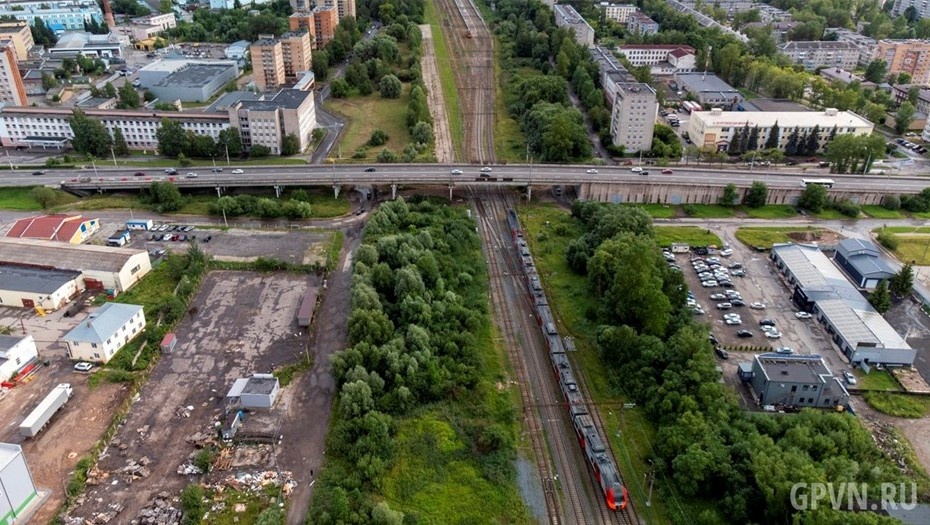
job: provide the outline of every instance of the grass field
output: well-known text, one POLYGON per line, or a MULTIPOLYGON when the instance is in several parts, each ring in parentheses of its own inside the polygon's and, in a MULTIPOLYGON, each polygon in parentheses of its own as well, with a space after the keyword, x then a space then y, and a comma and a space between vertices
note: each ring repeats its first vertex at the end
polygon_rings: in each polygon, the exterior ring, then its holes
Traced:
POLYGON ((624 399, 609 387, 607 374, 596 348, 594 336, 597 332, 597 324, 589 319, 588 313, 599 306, 597 298, 592 293, 585 277, 573 273, 568 267, 564 254, 569 242, 583 233, 580 225, 565 212, 553 206, 541 205, 530 205, 519 208, 520 217, 552 309, 561 333, 573 336, 578 350, 572 357, 576 365, 582 370, 594 402, 603 405, 601 415, 606 425, 606 436, 619 462, 619 467, 633 499, 639 503, 637 510, 646 521, 653 523, 670 523, 669 512, 680 503, 674 496, 674 485, 661 478, 656 479, 656 490, 664 494, 663 498, 653 498, 651 507, 644 506, 649 489, 641 474, 650 470, 647 460, 653 454, 654 428, 644 417, 638 408, 621 409, 624 399))
POLYGON ((736 208, 719 205, 707 204, 709 205, 697 204, 691 204, 689 205, 683 205, 682 209, 687 217, 698 218, 726 218, 733 217, 736 212, 736 208))
POLYGON ((654 226, 657 242, 661 246, 667 246, 673 243, 687 243, 693 246, 723 245, 719 237, 708 230, 697 226, 654 226))
POLYGON ((862 212, 870 217, 880 219, 901 219, 906 217, 900 210, 890 210, 878 205, 863 205, 861 208, 862 212))
POLYGON ((857 374, 859 388, 870 390, 877 390, 898 391, 902 390, 900 386, 890 373, 885 370, 873 370, 868 374, 857 374))
POLYGON ((402 97, 395 99, 384 99, 376 92, 366 96, 356 96, 344 99, 329 98, 326 102, 326 109, 347 118, 348 124, 340 143, 344 161, 361 148, 367 148, 364 159, 352 159, 347 161, 356 162, 374 162, 381 151, 387 149, 399 155, 411 140, 406 126, 406 113, 410 84, 404 84, 402 97), (365 146, 375 129, 383 130, 389 137, 388 142, 382 146, 370 147, 365 146))
POLYGON ((462 159, 464 139, 464 124, 452 67, 447 67, 450 62, 449 52, 441 29, 440 20, 432 2, 425 2, 425 20, 430 25, 437 69, 439 73, 442 92, 440 95, 443 99, 452 138, 454 155, 456 159, 462 159))
MULTIPOLYGON (((32 195, 32 191, 34 187, 6 187, 0 189, 0 209, 18 211, 35 211, 43 209, 41 205, 32 195)), ((63 203, 74 202, 77 198, 68 193, 55 190, 58 193, 59 201, 63 203)))
POLYGON ((916 419, 924 417, 930 408, 930 398, 904 395, 900 394, 877 392, 868 392, 862 395, 866 401, 874 408, 880 412, 893 416, 907 418, 916 419))
POLYGON ((881 231, 885 231, 891 233, 930 233, 930 227, 926 226, 914 227, 916 226, 885 226, 887 227, 876 228, 872 230, 874 233, 878 233, 881 231))
POLYGON ((796 209, 792 206, 788 205, 769 205, 758 208, 752 208, 744 206, 740 208, 749 218, 776 219, 782 219, 795 217, 797 213, 796 209))
POLYGON ((635 206, 641 208, 645 211, 652 217, 656 219, 674 218, 676 215, 678 210, 675 206, 660 204, 631 204, 631 206, 635 206))
POLYGON ((920 266, 930 264, 930 249, 927 248, 930 246, 930 235, 896 235, 895 237, 898 241, 898 247, 894 252, 901 261, 916 261, 915 264, 920 266))
POLYGON ((810 227, 743 227, 736 230, 736 236, 738 240, 751 247, 762 246, 767 248, 771 248, 773 244, 778 243, 792 242, 792 239, 787 235, 793 232, 810 231, 820 231, 820 228, 810 227))
POLYGON ((821 220, 852 220, 856 218, 850 217, 845 215, 834 209, 825 208, 821 211, 815 214, 811 214, 815 217, 821 220))

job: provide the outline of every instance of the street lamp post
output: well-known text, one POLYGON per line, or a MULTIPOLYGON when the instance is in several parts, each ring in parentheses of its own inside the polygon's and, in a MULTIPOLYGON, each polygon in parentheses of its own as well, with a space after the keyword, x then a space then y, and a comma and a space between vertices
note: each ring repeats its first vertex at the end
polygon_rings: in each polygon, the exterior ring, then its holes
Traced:
POLYGON ((118 166, 113 145, 110 145, 110 149, 113 162, 114 163, 114 167, 117 167, 118 169, 118 166))
POLYGON ((99 176, 98 175, 97 169, 95 163, 95 158, 92 157, 91 159, 92 165, 95 175, 95 176, 99 176))

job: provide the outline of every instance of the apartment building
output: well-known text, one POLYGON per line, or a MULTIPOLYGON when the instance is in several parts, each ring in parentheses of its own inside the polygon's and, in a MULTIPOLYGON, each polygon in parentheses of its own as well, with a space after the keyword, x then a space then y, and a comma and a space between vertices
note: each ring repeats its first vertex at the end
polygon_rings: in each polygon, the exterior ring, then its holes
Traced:
POLYGON ((14 45, 12 40, 0 40, 0 102, 20 106, 28 104, 25 88, 17 63, 17 59, 14 45))
POLYGON ((925 18, 930 16, 930 1, 926 0, 894 0, 891 12, 894 17, 902 16, 909 7, 914 7, 916 10, 920 18, 925 18))
POLYGON ((659 24, 644 13, 637 11, 629 15, 627 22, 627 29, 630 33, 644 35, 656 34, 659 30, 659 24))
POLYGON ((847 70, 855 69, 859 59, 859 48, 853 42, 829 41, 792 41, 779 46, 780 51, 796 63, 803 66, 808 70, 813 70, 824 67, 834 67, 847 70))
POLYGON ((334 37, 334 33, 335 29, 338 24, 338 12, 334 7, 318 6, 312 10, 314 29, 310 32, 315 36, 316 42, 316 49, 323 49, 334 37))
POLYGON ((312 61, 311 55, 312 51, 312 42, 309 31, 305 30, 299 30, 283 34, 280 39, 285 73, 285 80, 290 83, 295 82, 301 74, 310 70, 312 61))
POLYGON ((617 51, 626 58, 632 67, 650 66, 653 75, 666 75, 678 72, 688 72, 696 70, 696 56, 694 48, 684 45, 626 45, 617 47, 617 51))
POLYGON ((899 105, 908 99, 908 93, 913 88, 917 88, 917 97, 915 107, 919 113, 930 114, 930 89, 925 88, 914 84, 893 85, 891 93, 895 101, 895 103, 899 105))
POLYGON ((555 15, 555 19, 557 27, 565 27, 571 30, 575 37, 576 42, 588 48, 594 47, 594 30, 576 10, 572 6, 564 4, 555 4, 553 7, 555 15))
POLYGON ((33 26, 36 18, 40 19, 56 33, 59 34, 65 31, 83 31, 85 22, 95 21, 101 24, 104 20, 102 9, 94 2, 75 2, 62 1, 53 3, 45 2, 30 2, 0 5, 0 17, 7 18, 11 17, 27 23, 33 26))
POLYGON ((837 41, 852 42, 858 47, 860 52, 858 62, 858 66, 866 66, 874 59, 878 43, 875 39, 860 34, 854 31, 843 28, 826 28, 824 34, 826 35, 831 33, 836 35, 837 41))
POLYGON ((285 68, 282 42, 271 35, 260 35, 260 39, 250 45, 250 51, 253 68, 253 80, 258 90, 262 92, 275 89, 285 83, 285 68))
POLYGON ((599 6, 605 11, 605 17, 610 20, 613 20, 622 24, 626 24, 629 15, 639 10, 636 5, 630 4, 614 4, 603 2, 599 6))
POLYGON ((314 16, 311 11, 295 11, 288 19, 289 27, 290 31, 308 31, 311 43, 311 49, 317 49, 316 42, 314 16))
POLYGON ((27 60, 29 51, 34 47, 34 40, 28 23, 21 21, 9 22, 0 23, 0 40, 10 40, 13 44, 17 61, 23 61, 27 60))
POLYGON ((790 12, 763 3, 753 5, 752 9, 758 9, 760 16, 760 21, 764 23, 783 22, 792 20, 792 16, 790 12))
POLYGON ((874 59, 879 60, 884 60, 888 67, 888 74, 909 73, 913 83, 922 84, 930 83, 930 40, 882 40, 878 42, 874 59))
POLYGON ((631 82, 633 83, 615 83, 615 99, 612 110, 610 130, 613 144, 617 146, 623 146, 626 152, 644 151, 651 149, 654 128, 658 107, 656 92, 646 83, 631 82))
POLYGON ((617 90, 617 86, 622 84, 636 82, 633 76, 613 54, 610 49, 604 47, 596 46, 589 49, 589 53, 593 60, 598 65, 600 78, 609 107, 612 107, 616 98, 617 90))
POLYGON ((301 151, 307 150, 312 141, 312 132, 316 125, 316 116, 313 90, 305 91, 293 89, 283 89, 270 98, 259 100, 243 100, 233 104, 227 109, 230 125, 237 127, 240 131, 244 147, 248 149, 257 144, 269 147, 272 154, 280 154, 284 137, 291 134, 297 136, 301 151))
POLYGON ((868 135, 872 133, 874 124, 854 113, 830 108, 820 112, 806 111, 724 111, 718 108, 708 111, 692 112, 689 123, 689 136, 695 145, 723 150, 727 148, 735 133, 746 126, 750 128, 759 127, 759 144, 765 144, 773 127, 777 123, 779 132, 778 140, 779 148, 784 148, 792 131, 796 128, 801 135, 812 132, 817 126, 821 132, 820 144, 821 148, 829 141, 829 136, 835 127, 837 136, 845 134, 868 135))

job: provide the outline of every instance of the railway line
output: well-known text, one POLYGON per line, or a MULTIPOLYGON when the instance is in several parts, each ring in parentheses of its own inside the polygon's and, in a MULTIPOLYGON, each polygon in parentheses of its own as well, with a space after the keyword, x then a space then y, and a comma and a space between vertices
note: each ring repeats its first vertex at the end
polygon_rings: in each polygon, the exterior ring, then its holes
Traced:
POLYGON ((496 162, 494 143, 495 101, 495 87, 493 37, 473 0, 436 0, 442 17, 445 38, 450 44, 450 66, 453 71, 461 106, 464 123, 465 159, 456 159, 465 162, 487 164, 496 162))
MULTIPOLYGON (((521 268, 506 221, 507 210, 511 206, 509 193, 499 189, 475 190, 471 192, 479 219, 484 246, 488 261, 492 296, 497 317, 521 390, 526 428, 530 435, 545 493, 549 523, 600 523, 633 524, 638 522, 631 508, 615 511, 608 508, 596 478, 587 466, 560 390, 554 379, 548 351, 536 320, 521 268)), ((603 433, 603 426, 598 417, 595 421, 603 433)), ((589 412, 596 414, 593 406, 589 412)))

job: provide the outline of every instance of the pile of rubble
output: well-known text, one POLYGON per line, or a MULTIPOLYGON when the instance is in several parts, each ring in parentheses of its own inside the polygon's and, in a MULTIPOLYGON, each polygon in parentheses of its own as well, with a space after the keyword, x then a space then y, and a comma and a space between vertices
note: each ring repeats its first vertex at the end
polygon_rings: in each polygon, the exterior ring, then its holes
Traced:
POLYGON ((203 470, 200 468, 190 463, 184 463, 178 467, 177 472, 180 475, 196 475, 203 474, 203 470))
POLYGON ((203 448, 212 443, 215 439, 215 434, 209 433, 199 432, 190 435, 185 438, 186 443, 194 445, 197 448, 203 448))
POLYGON ((127 483, 131 484, 135 479, 146 478, 152 473, 146 466, 152 461, 147 457, 144 456, 137 461, 131 460, 127 460, 127 466, 120 469, 117 472, 125 475, 127 483))
POLYGON ((297 484, 292 477, 292 473, 288 471, 276 472, 278 471, 266 471, 254 474, 246 473, 241 473, 237 475, 231 475, 225 478, 222 483, 229 487, 238 491, 255 493, 260 491, 265 487, 271 485, 281 487, 283 496, 287 497, 292 493, 297 484))
POLYGON ((914 475, 906 460, 907 450, 906 441, 902 443, 902 438, 900 432, 891 424, 871 418, 870 417, 867 426, 871 429, 873 438, 879 448, 891 459, 895 462, 902 472, 908 475, 914 475))
POLYGON ((150 505, 142 509, 138 518, 131 521, 131 525, 177 525, 181 523, 182 513, 180 509, 172 505, 173 502, 167 492, 161 492, 150 505))
POLYGON ((177 408, 175 412, 175 417, 179 419, 189 418, 191 413, 194 409, 194 406, 190 405, 186 406, 182 406, 177 408))

